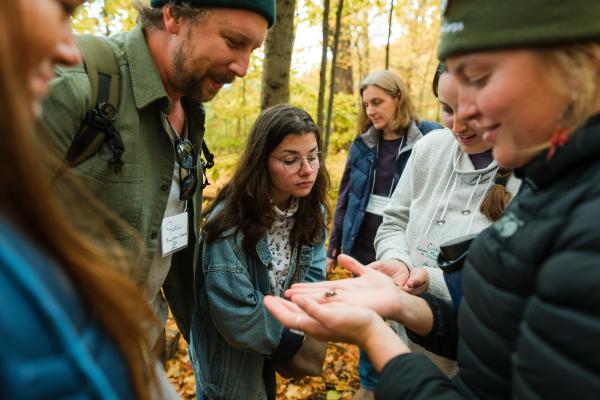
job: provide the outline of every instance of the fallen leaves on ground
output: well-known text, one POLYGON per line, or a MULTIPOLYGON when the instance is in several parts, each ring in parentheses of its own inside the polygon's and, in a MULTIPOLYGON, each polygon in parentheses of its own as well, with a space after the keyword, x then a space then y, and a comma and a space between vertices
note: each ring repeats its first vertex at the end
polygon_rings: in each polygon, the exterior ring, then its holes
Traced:
POLYGON ((285 379, 278 376, 277 400, 302 400, 306 399, 317 400, 347 400, 351 399, 355 391, 358 389, 359 383, 357 372, 358 360, 358 350, 356 346, 344 344, 330 343, 327 352, 322 375, 319 377, 307 377, 299 380, 285 379))
MULTIPOLYGON (((318 377, 307 377, 299 380, 287 379, 277 376, 277 400, 350 400, 359 387, 358 368, 358 347, 346 344, 329 343, 322 375, 318 377)), ((187 350, 187 345, 184 339, 180 337, 175 357, 167 361, 165 365, 167 376, 183 400, 194 400, 196 389, 194 376, 187 350)), ((337 267, 328 279, 334 280, 349 277, 349 272, 337 267)), ((170 317, 167 323, 167 331, 178 330, 175 323, 170 317)))

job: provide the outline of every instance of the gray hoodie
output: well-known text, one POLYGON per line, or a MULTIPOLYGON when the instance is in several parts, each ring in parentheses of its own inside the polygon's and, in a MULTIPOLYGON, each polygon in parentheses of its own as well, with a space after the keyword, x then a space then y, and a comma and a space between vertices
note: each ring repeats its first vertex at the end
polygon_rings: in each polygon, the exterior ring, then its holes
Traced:
MULTIPOLYGON (((479 210, 481 202, 492 186, 498 166, 495 160, 485 169, 476 170, 467 154, 462 152, 452 132, 447 129, 432 131, 415 145, 404 172, 392 196, 390 203, 384 211, 383 222, 376 235, 375 246, 378 260, 389 259, 399 259, 411 267, 427 267, 430 277, 429 292, 440 297, 450 299, 441 271, 437 266, 437 257, 440 243, 472 233, 476 233, 488 227, 491 223, 479 210)), ((507 190, 514 196, 517 192, 521 181, 512 174, 507 185, 507 190)))
MULTIPOLYGON (((479 210, 481 202, 491 187, 499 165, 494 161, 485 169, 475 170, 468 155, 462 152, 452 132, 447 129, 440 129, 429 133, 414 146, 406 167, 388 205, 384 211, 383 222, 379 228, 375 240, 377 260, 390 259, 399 259, 411 267, 425 267, 429 274, 429 283, 428 292, 450 301, 450 296, 441 271, 437 265, 437 257, 441 243, 472 233, 478 233, 492 224, 479 210)), ((453 375, 456 371, 456 363, 426 351, 410 341, 409 346, 415 352, 425 352, 447 375, 453 375)), ((519 189, 520 180, 512 174, 507 183, 507 189, 514 197, 519 189)), ((398 324, 392 324, 400 337, 406 342, 408 341, 404 328, 398 324)))

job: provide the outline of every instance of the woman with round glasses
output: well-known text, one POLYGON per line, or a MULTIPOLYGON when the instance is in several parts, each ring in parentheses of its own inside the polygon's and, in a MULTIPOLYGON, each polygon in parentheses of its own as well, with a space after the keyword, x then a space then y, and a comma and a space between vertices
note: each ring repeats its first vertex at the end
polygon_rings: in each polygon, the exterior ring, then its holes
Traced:
MULTIPOLYGON (((415 111, 406 85, 397 75, 390 71, 377 71, 364 78, 360 86, 361 103, 358 126, 359 134, 351 146, 340 185, 336 209, 328 249, 327 269, 329 273, 335 265, 337 256, 342 253, 351 255, 365 265, 376 260, 374 241, 377 230, 382 222, 383 210, 388 203, 406 164, 414 144, 423 137, 423 133, 441 126, 430 123, 417 124, 415 111)), ((359 370, 361 389, 355 396, 356 400, 372 398, 377 381, 377 375, 365 354, 361 351, 359 363, 359 370)))
POLYGON ((215 200, 205 212, 206 220, 202 229, 200 263, 197 267, 196 280, 197 307, 193 317, 190 348, 196 377, 199 398, 218 399, 275 399, 275 373, 272 362, 290 360, 301 346, 304 336, 285 328, 267 312, 261 301, 265 295, 281 295, 292 283, 325 280, 325 200, 329 182, 327 173, 321 162, 319 150, 321 141, 319 129, 304 110, 286 105, 278 105, 263 111, 255 122, 232 180, 221 189, 215 200))
POLYGON ((354 306, 335 304, 329 300, 344 297, 342 287, 324 287, 322 293, 334 291, 323 306, 308 298, 294 297, 294 305, 271 297, 264 301, 285 324, 323 338, 346 340, 365 346, 382 375, 377 389, 378 399, 420 398, 549 399, 597 399, 600 392, 600 294, 600 226, 600 68, 600 2, 594 0, 496 1, 455 0, 446 2, 439 52, 458 83, 458 116, 484 130, 483 139, 492 144, 495 159, 501 165, 515 169, 515 174, 523 179, 521 190, 505 211, 503 217, 478 236, 471 245, 462 274, 462 299, 457 319, 450 303, 431 296, 415 297, 396 289, 390 279, 379 273, 356 265, 351 268, 373 284, 378 281, 378 304, 363 296, 367 308, 355 306, 361 291, 358 282, 348 282, 354 306), (390 331, 381 318, 373 311, 402 321, 420 334, 458 351, 459 372, 451 382, 421 355, 412 354, 390 331))

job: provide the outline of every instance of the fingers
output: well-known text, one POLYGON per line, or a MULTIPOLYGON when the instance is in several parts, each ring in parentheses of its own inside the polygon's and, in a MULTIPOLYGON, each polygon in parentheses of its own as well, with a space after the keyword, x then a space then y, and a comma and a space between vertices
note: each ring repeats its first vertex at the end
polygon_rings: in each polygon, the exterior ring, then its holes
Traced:
POLYGON ((397 272, 397 268, 394 264, 394 260, 380 260, 370 263, 367 267, 391 277, 397 272))
POLYGON ((319 287, 302 287, 289 289, 285 292, 285 297, 289 299, 295 296, 306 296, 320 302, 325 302, 327 299, 324 294, 329 290, 335 289, 330 287, 329 288, 319 287))
POLYGON ((353 258, 349 256, 344 254, 340 254, 337 259, 338 264, 345 268, 354 274, 358 276, 362 275, 365 267, 359 262, 353 258))
POLYGON ((290 307, 285 300, 278 297, 272 296, 265 296, 263 300, 266 309, 280 322, 285 326, 289 328, 296 329, 296 320, 299 313, 292 311, 290 307))
POLYGON ((365 333, 374 317, 380 319, 373 311, 363 307, 352 307, 338 303, 334 303, 320 304, 311 298, 302 296, 296 296, 291 300, 295 303, 306 313, 307 318, 301 317, 300 322, 302 330, 320 340, 336 341, 340 341, 357 344, 364 342, 365 333))
POLYGON ((320 325, 326 325, 322 322, 330 320, 331 309, 324 307, 315 301, 313 298, 305 296, 296 296, 291 299, 297 305, 309 316, 316 320, 320 325))
POLYGON ((337 280, 339 281, 325 281, 313 282, 295 283, 290 287, 294 289, 301 288, 319 288, 326 289, 332 287, 333 285, 337 285, 337 283, 341 281, 337 280))
POLYGON ((427 286, 423 285, 416 285, 409 286, 408 281, 406 285, 402 287, 402 291, 403 290, 408 293, 414 295, 418 295, 421 293, 425 292, 427 288, 427 286))
POLYGON ((428 289, 429 280, 429 276, 428 271, 423 268, 414 268, 410 273, 409 278, 403 288, 406 291, 410 293, 415 295, 423 292, 428 289))
MULTIPOLYGON (((322 340, 326 340, 332 336, 330 332, 318 321, 311 315, 306 312, 300 306, 278 297, 272 296, 265 296, 263 300, 266 309, 280 322, 287 328, 303 331, 316 338, 322 340)), ((302 304, 312 301, 312 304, 317 304, 313 301, 305 297, 298 296, 294 298, 302 304)), ((314 310, 314 307, 310 309, 314 310)))

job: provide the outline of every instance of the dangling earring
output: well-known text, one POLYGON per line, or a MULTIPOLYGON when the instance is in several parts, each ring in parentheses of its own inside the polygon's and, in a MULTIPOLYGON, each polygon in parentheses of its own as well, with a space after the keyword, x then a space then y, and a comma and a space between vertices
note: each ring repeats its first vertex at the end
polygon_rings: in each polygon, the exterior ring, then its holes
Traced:
POLYGON ((558 120, 557 124, 552 134, 550 141, 550 146, 546 155, 546 160, 552 159, 556 152, 557 148, 564 146, 568 139, 570 130, 569 128, 563 127, 569 125, 568 121, 571 121, 573 117, 574 106, 576 99, 576 95, 572 92, 571 98, 567 106, 560 116, 558 120))
POLYGON ((567 141, 569 137, 569 130, 570 129, 558 126, 554 130, 552 136, 550 140, 550 148, 549 148, 546 156, 546 160, 551 160, 556 152, 557 147, 562 147, 567 141))

